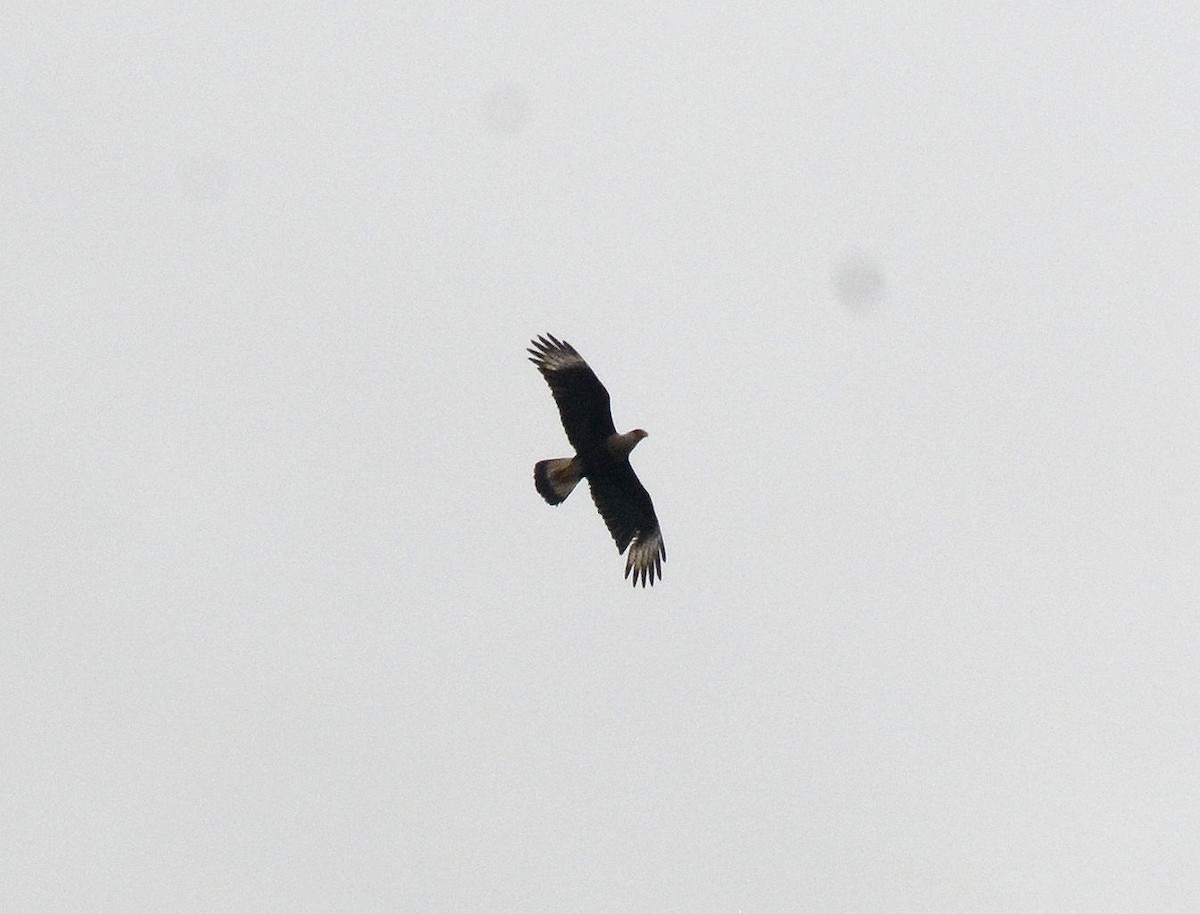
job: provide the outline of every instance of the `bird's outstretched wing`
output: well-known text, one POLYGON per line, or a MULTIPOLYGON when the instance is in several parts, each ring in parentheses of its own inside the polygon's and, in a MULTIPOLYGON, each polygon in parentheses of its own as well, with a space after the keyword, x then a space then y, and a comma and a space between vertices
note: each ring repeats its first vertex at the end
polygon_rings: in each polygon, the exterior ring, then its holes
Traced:
POLYGON ((580 454, 587 454, 605 446, 609 436, 615 433, 608 392, 587 363, 571 345, 548 334, 534 341, 534 348, 529 348, 530 358, 548 383, 558 407, 564 429, 570 442, 580 454))
POLYGON ((632 576, 632 583, 652 586, 657 578, 661 578, 661 566, 666 557, 665 547, 651 498, 626 459, 617 463, 610 472, 594 474, 588 478, 591 495, 621 554, 627 552, 625 578, 632 576))

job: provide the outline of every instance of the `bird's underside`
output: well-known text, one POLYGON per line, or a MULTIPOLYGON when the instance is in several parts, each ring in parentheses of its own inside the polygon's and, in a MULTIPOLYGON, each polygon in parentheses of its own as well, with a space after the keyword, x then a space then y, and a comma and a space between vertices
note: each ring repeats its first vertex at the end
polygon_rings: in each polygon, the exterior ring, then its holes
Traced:
POLYGON ((621 554, 626 554, 625 576, 635 585, 652 585, 661 575, 666 552, 653 503, 629 463, 629 453, 647 434, 640 428, 618 435, 611 417, 608 391, 572 345, 547 334, 534 340, 530 359, 546 379, 558 406, 563 427, 576 451, 575 456, 539 461, 534 468, 534 486, 548 504, 557 505, 569 496, 581 479, 587 479, 592 498, 621 554))

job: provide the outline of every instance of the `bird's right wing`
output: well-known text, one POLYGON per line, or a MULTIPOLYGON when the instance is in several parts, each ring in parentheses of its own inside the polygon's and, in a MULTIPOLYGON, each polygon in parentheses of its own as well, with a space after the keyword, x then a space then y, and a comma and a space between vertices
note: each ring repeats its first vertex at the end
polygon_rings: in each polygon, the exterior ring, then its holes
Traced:
POLYGON ((532 355, 531 360, 546 380, 554 396, 567 437, 578 453, 585 453, 605 445, 609 436, 616 432, 611 414, 609 394, 587 363, 570 344, 548 334, 539 337, 527 351, 532 355))

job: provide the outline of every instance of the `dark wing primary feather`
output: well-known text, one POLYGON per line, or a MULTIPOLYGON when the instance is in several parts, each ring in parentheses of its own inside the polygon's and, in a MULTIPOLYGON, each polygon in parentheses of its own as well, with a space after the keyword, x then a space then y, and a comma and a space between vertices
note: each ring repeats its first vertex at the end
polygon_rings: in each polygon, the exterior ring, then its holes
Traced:
POLYGON ((661 578, 661 565, 666 556, 660 528, 650 496, 627 461, 620 461, 607 472, 594 474, 589 479, 591 495, 621 554, 629 549, 625 574, 627 578, 632 574, 634 584, 649 582, 652 586, 657 576, 661 578))
POLYGON ((531 359, 546 380, 554 396, 568 439, 578 452, 585 453, 604 446, 609 436, 616 432, 611 414, 609 394, 590 367, 570 344, 548 335, 539 337, 527 351, 532 355, 531 359))

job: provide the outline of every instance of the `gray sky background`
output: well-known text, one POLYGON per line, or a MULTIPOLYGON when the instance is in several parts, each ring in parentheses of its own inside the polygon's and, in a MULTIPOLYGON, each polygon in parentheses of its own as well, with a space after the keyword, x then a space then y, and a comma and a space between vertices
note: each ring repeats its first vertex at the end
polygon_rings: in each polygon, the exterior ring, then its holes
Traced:
POLYGON ((2 308, 0 312, 0 775, 0 907, 14 911, 466 911, 1181 912, 1200 908, 1200 652, 1197 465, 1200 315, 1200 14, 1193 4, 918 3, 732 4, 668 13, 640 4, 94 4, 10 11, 0 38, 2 308), (532 491, 532 462, 569 453, 547 388, 523 354, 529 337, 546 330, 574 342, 610 388, 618 427, 650 430, 633 459, 661 517, 669 558, 660 587, 635 592, 586 492, 552 511, 532 491))

